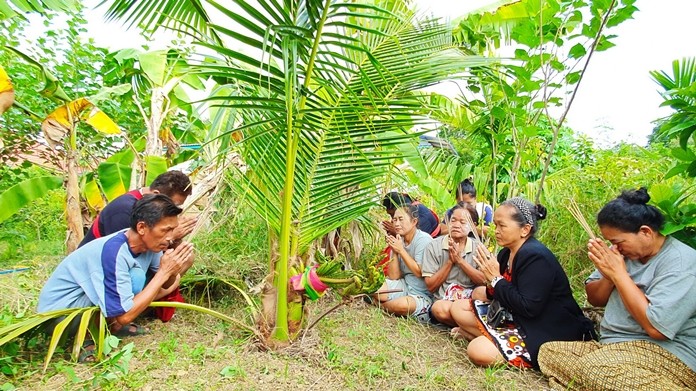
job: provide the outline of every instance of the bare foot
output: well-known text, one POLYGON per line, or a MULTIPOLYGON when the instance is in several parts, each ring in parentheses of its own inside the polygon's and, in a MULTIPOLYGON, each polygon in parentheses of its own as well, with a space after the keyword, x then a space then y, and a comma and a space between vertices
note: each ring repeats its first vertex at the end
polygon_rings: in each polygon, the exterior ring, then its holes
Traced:
POLYGON ((462 331, 460 327, 455 327, 451 329, 450 334, 451 337, 456 340, 465 339, 467 339, 466 338, 462 331))

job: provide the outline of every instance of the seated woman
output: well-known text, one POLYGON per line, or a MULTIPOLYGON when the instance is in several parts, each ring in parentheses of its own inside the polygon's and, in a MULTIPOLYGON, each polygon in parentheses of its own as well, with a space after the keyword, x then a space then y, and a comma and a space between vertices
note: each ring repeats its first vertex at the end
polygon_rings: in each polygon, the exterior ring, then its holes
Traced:
MULTIPOLYGON (((471 178, 467 178, 460 183, 456 189, 456 199, 458 204, 465 203, 474 207, 479 217, 473 222, 477 223, 477 233, 482 237, 487 235, 488 230, 493 218, 493 211, 491 206, 484 202, 477 202, 477 192, 471 178)), ((450 208, 445 213, 445 217, 440 224, 440 234, 448 234, 448 229, 447 222, 451 216, 452 212, 454 208, 450 208)))
POLYGON ((402 316, 412 316, 422 322, 429 322, 429 310, 432 303, 432 296, 426 286, 421 274, 421 267, 425 250, 428 245, 432 240, 431 236, 417 228, 418 220, 418 208, 415 204, 397 207, 394 214, 393 223, 396 232, 396 236, 388 235, 387 242, 392 251, 392 258, 387 267, 387 279, 381 290, 392 290, 396 292, 374 295, 379 305, 389 313, 402 316))
POLYGON ((613 244, 609 248, 602 240, 592 239, 588 242, 589 258, 597 268, 586 282, 587 300, 594 306, 605 306, 605 313, 600 326, 601 342, 570 343, 552 342, 542 345, 539 355, 539 362, 542 372, 549 377, 551 386, 555 388, 562 385, 562 389, 605 390, 661 390, 696 389, 696 251, 672 237, 666 237, 659 233, 664 224, 664 217, 655 207, 646 204, 650 198, 645 188, 632 191, 626 191, 603 207, 596 218, 603 237, 613 244))
POLYGON ((478 220, 478 214, 472 205, 461 203, 453 208, 448 224, 449 234, 434 239, 429 245, 426 250, 422 267, 422 273, 427 287, 434 295, 436 300, 432 306, 431 314, 437 321, 450 326, 456 326, 451 316, 450 311, 453 303, 458 300, 469 300, 476 286, 485 284, 483 272, 479 271, 474 259, 477 247, 484 245, 476 239, 468 236, 472 229, 468 221, 474 222, 478 220))
MULTIPOLYGON (((593 338, 593 329, 591 321, 585 317, 573 297, 566 274, 551 251, 534 238, 539 220, 545 219, 546 211, 542 205, 535 205, 522 198, 516 197, 503 202, 494 212, 495 234, 498 245, 504 247, 495 259, 484 246, 478 246, 476 260, 488 283, 486 296, 497 301, 512 314, 513 321, 498 328, 490 327, 485 320, 486 304, 475 300, 473 309, 470 302, 463 301, 455 302, 451 311, 454 320, 460 327, 459 332, 470 341, 467 350, 468 356, 473 363, 484 366, 505 362, 518 367, 537 367, 537 354, 542 343, 557 340, 588 340, 593 338)), ((474 299, 478 296, 474 291, 474 299)))

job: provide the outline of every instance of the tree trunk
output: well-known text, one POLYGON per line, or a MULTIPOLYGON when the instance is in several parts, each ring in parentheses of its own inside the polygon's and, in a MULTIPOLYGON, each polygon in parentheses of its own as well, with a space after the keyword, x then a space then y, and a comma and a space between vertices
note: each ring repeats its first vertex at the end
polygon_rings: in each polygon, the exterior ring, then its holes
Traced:
POLYGON ((67 249, 68 253, 74 251, 84 237, 82 215, 80 205, 80 193, 78 176, 77 157, 77 151, 73 148, 67 148, 66 164, 67 172, 66 190, 67 194, 66 203, 66 216, 68 228, 67 249))
POLYGON ((164 110, 165 96, 162 87, 153 87, 151 97, 151 102, 150 117, 148 121, 146 118, 147 128, 147 132, 145 152, 145 156, 163 156, 163 148, 159 133, 164 119, 164 110))

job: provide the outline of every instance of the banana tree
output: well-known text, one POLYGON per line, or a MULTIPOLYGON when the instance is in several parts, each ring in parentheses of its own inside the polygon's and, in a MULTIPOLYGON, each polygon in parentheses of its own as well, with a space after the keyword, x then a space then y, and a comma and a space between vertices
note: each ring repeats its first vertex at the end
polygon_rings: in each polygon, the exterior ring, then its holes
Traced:
POLYGON ((143 52, 135 49, 124 49, 108 55, 103 68, 105 82, 109 85, 126 83, 132 86, 130 94, 142 117, 146 129, 144 159, 134 161, 130 187, 135 188, 145 185, 145 168, 140 163, 147 161, 150 156, 164 156, 163 148, 166 144, 168 154, 174 154, 178 146, 176 138, 166 126, 168 120, 180 110, 191 111, 188 94, 185 87, 191 90, 203 90, 204 86, 198 75, 191 72, 185 58, 186 51, 170 49, 143 52))
POLYGON ((67 242, 67 250, 70 252, 76 249, 83 237, 83 224, 80 203, 80 189, 78 177, 78 165, 77 128, 79 123, 86 123, 98 131, 105 134, 118 134, 122 131, 109 117, 88 100, 84 98, 79 98, 60 107, 48 116, 41 124, 41 128, 48 143, 54 148, 61 146, 64 155, 66 171, 66 189, 67 193, 66 212, 69 235, 67 242))
POLYGON ((180 25, 206 25, 207 31, 194 33, 194 42, 215 54, 198 66, 200 71, 237 88, 238 94, 217 98, 215 104, 238 110, 241 126, 234 130, 244 133, 241 148, 248 169, 238 186, 245 202, 265 218, 277 239, 278 254, 271 266, 273 300, 263 301, 273 308, 269 327, 271 343, 283 344, 294 337, 303 323, 303 311, 289 310, 289 302, 298 303, 288 288, 292 269, 302 270, 306 266, 302 257, 315 239, 366 212, 376 201, 376 191, 395 159, 415 152, 414 135, 409 130, 414 124, 427 122, 426 109, 413 92, 441 81, 472 66, 484 64, 484 59, 464 56, 452 42, 449 27, 435 20, 416 21, 405 2, 380 2, 338 3, 330 0, 290 1, 280 2, 261 0, 253 3, 237 0, 234 7, 225 7, 215 1, 123 1, 110 1, 109 16, 153 28, 151 9, 169 9, 182 18, 180 25), (220 21, 210 22, 206 7, 220 16, 220 21))

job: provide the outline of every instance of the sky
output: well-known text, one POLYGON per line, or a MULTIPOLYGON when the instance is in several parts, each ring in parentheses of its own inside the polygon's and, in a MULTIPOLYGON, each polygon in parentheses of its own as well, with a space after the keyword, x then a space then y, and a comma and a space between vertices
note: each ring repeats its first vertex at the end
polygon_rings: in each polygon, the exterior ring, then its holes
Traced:
MULTIPOLYGON (((672 61, 679 58, 696 56, 695 29, 692 16, 696 14, 696 0, 637 0, 635 5, 640 9, 632 18, 610 32, 619 36, 612 41, 617 45, 607 51, 594 54, 567 119, 567 124, 577 132, 587 134, 600 146, 610 146, 622 141, 645 145, 654 126, 653 121, 670 113, 670 109, 658 107, 662 101, 657 91, 657 85, 650 79, 649 70, 670 70, 672 61)), ((114 50, 134 46, 143 41, 135 30, 127 31, 118 23, 105 23, 102 18, 104 8, 87 11, 88 27, 97 44, 114 50)), ((489 4, 492 0, 414 0, 416 7, 425 13, 445 18, 454 19, 473 10, 489 4)), ((160 36, 153 47, 165 47, 173 36, 160 36)), ((97 5, 100 0, 87 0, 87 5, 97 5)), ((442 93, 448 94, 448 87, 442 87, 442 93)))
MULTIPOLYGON (((617 45, 607 51, 594 53, 567 118, 567 124, 577 132, 591 136, 599 146, 610 146, 622 141, 645 145, 654 127, 653 121, 670 113, 670 108, 659 108, 662 99, 658 93, 658 88, 649 75, 650 70, 671 70, 672 61, 679 58, 696 56, 696 29, 692 18, 696 11, 696 0, 637 0, 635 5, 640 10, 634 14, 634 19, 626 21, 610 32, 619 36, 612 41, 617 45)), ((473 9, 480 7, 489 1, 415 0, 420 8, 437 16, 454 18, 473 9)))

